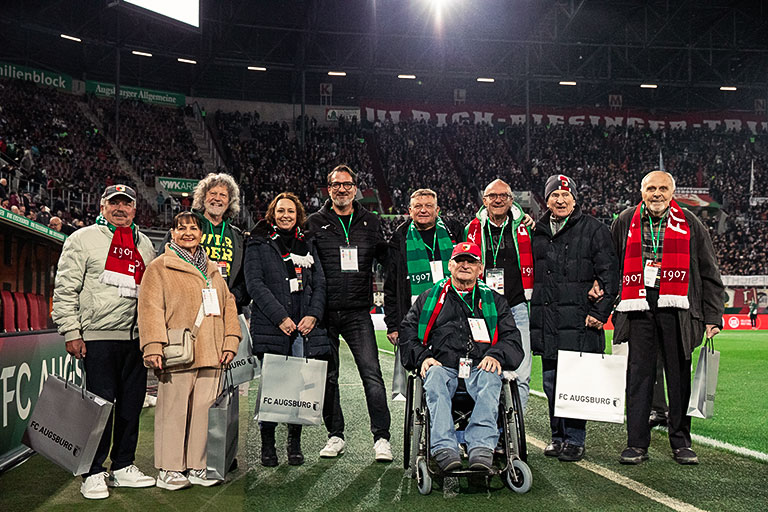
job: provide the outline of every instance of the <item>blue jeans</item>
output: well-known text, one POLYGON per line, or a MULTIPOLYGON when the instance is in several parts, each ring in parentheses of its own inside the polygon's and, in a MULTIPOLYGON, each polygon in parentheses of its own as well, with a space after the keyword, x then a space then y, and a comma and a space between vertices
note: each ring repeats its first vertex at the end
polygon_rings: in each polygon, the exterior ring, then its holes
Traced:
POLYGON ((529 315, 527 303, 523 302, 511 308, 515 323, 521 335, 522 346, 524 354, 524 358, 519 367, 515 369, 518 379, 517 384, 523 411, 524 412, 526 408, 529 396, 532 361, 530 338, 530 328, 529 315))
POLYGON ((548 400, 551 432, 551 440, 558 441, 577 446, 584 446, 586 434, 586 420, 566 418, 554 417, 557 359, 542 359, 543 388, 548 400))
MULTIPOLYGON (((465 379, 466 390, 476 403, 464 433, 468 450, 481 447, 493 450, 498 442, 499 433, 497 425, 499 400, 502 384, 500 375, 473 367, 469 378, 465 379)), ((442 449, 450 449, 458 452, 458 444, 455 433, 451 402, 458 385, 458 370, 441 366, 431 366, 427 372, 424 381, 424 388, 431 421, 430 438, 430 449, 432 454, 442 449)))
POLYGON ((304 339, 301 334, 297 334, 295 339, 293 341, 291 347, 291 356, 296 357, 304 357, 304 339))

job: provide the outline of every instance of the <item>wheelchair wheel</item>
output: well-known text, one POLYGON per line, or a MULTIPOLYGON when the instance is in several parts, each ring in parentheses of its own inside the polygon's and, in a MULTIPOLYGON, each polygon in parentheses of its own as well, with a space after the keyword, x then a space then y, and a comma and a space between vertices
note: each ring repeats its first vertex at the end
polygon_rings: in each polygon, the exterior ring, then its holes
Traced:
POLYGON ((523 462, 527 462, 527 447, 523 414, 523 409, 518 387, 514 381, 511 386, 512 400, 513 400, 515 413, 514 420, 518 443, 518 455, 523 462))
POLYGON ((517 493, 525 493, 529 491, 532 485, 532 473, 528 465, 520 460, 516 459, 512 461, 512 467, 502 473, 501 477, 507 487, 511 490, 517 493))
POLYGON ((426 460, 422 457, 419 457, 417 463, 417 481, 419 493, 423 495, 427 495, 431 493, 432 487, 432 478, 428 471, 426 460))
POLYGON ((414 379, 409 375, 407 379, 406 402, 403 443, 403 468, 406 470, 410 469, 415 470, 411 465, 411 455, 412 445, 411 438, 413 434, 414 409, 413 396, 413 385, 414 379))

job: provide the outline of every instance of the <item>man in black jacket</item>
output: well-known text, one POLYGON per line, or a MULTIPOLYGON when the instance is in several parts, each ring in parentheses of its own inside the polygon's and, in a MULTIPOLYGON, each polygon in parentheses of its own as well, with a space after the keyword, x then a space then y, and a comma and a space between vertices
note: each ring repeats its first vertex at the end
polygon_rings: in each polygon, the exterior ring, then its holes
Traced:
POLYGON ((551 441, 543 453, 565 462, 582 460, 585 452, 586 420, 555 417, 554 412, 558 350, 603 353, 605 346, 603 326, 610 316, 613 302, 618 292, 618 263, 607 226, 591 216, 584 214, 576 202, 576 189, 573 180, 564 175, 553 175, 546 181, 545 194, 548 210, 537 223, 533 236, 534 282, 531 303, 531 345, 533 354, 542 356, 543 387, 549 403, 551 441), (603 294, 600 300, 592 302, 588 295, 596 281, 603 294))
POLYGON ((451 408, 451 400, 456 390, 459 378, 464 378, 467 391, 476 403, 464 434, 468 447, 470 468, 489 470, 492 466, 493 452, 498 440, 497 416, 502 382, 501 371, 515 369, 523 359, 520 334, 514 323, 514 318, 504 297, 493 291, 478 279, 483 267, 480 248, 472 242, 460 242, 453 250, 449 264, 450 278, 440 281, 418 297, 402 323, 400 344, 404 365, 407 369, 418 370, 424 379, 424 389, 431 420, 430 437, 430 452, 442 471, 451 471, 461 467, 451 408))
POLYGON ((321 210, 309 216, 306 229, 314 237, 318 253, 326 276, 327 292, 325 319, 331 346, 327 375, 323 415, 325 425, 329 433, 329 440, 320 453, 320 457, 335 457, 344 452, 344 419, 340 404, 338 383, 339 363, 339 335, 343 336, 353 355, 363 383, 374 440, 375 459, 386 463, 392 460, 390 437, 390 417, 370 309, 373 302, 373 259, 386 263, 387 247, 378 218, 353 199, 356 193, 356 173, 346 165, 339 165, 328 175, 328 188, 330 199, 321 210))
POLYGON ((614 222, 611 229, 614 246, 622 261, 622 290, 614 318, 614 343, 629 342, 627 405, 627 448, 620 454, 620 463, 638 464, 648 459, 650 439, 649 413, 651 409, 658 353, 663 361, 669 404, 668 432, 674 459, 681 464, 698 464, 698 457, 691 448, 690 419, 686 413, 691 391, 690 372, 692 350, 701 344, 703 335, 712 338, 721 330, 724 307, 722 299, 724 290, 708 230, 693 213, 680 207, 673 199, 675 185, 673 177, 664 171, 655 171, 646 175, 641 182, 642 203, 623 211, 614 222))
POLYGON ((456 223, 439 217, 440 210, 436 193, 430 189, 418 189, 411 194, 409 213, 411 218, 400 224, 390 239, 387 271, 384 286, 384 312, 388 339, 394 345, 398 344, 399 325, 420 293, 443 279, 448 274, 447 267, 453 247, 461 235, 461 226, 456 223))

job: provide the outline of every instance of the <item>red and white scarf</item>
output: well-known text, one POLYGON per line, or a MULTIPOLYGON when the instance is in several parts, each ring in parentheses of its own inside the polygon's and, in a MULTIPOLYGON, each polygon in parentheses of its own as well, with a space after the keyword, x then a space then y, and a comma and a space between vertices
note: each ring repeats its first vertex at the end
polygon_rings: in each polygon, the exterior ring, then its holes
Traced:
MULTIPOLYGON (((529 231, 522 223, 522 217, 525 213, 514 203, 510 210, 507 222, 511 223, 513 227, 517 222, 517 227, 515 233, 519 267, 526 300, 530 300, 532 295, 533 287, 533 261, 531 239, 529 231), (518 218, 513 217, 517 214, 518 218)), ((486 207, 482 207, 475 218, 468 224, 466 239, 477 244, 482 249, 481 253, 485 269, 486 242, 485 240, 486 232, 484 228, 490 221, 486 207)))
POLYGON ((105 264, 105 270, 99 277, 100 283, 118 287, 118 292, 121 297, 137 298, 141 281, 146 268, 142 257, 135 244, 133 230, 129 227, 117 227, 107 224, 113 234, 111 243, 105 264))
MULTIPOLYGON (((689 308, 688 291, 690 272, 690 227, 687 222, 683 211, 673 199, 670 204, 663 242, 658 307, 689 308)), ((644 282, 644 264, 642 255, 641 212, 642 202, 636 208, 629 228, 623 264, 622 289, 621 300, 616 309, 620 312, 649 310, 644 282)))

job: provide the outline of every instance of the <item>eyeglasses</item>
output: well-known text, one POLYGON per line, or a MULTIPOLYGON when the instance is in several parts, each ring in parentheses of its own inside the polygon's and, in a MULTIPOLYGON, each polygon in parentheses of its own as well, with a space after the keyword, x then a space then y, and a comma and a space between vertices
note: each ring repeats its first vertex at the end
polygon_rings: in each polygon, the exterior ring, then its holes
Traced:
POLYGON ((495 193, 491 193, 484 195, 484 197, 492 201, 494 201, 498 199, 502 200, 506 200, 511 199, 512 196, 510 194, 506 193, 499 194, 495 193))
POLYGON ((344 190, 350 191, 355 185, 355 183, 353 182, 333 182, 329 184, 329 186, 332 190, 337 191, 343 186, 344 190))

